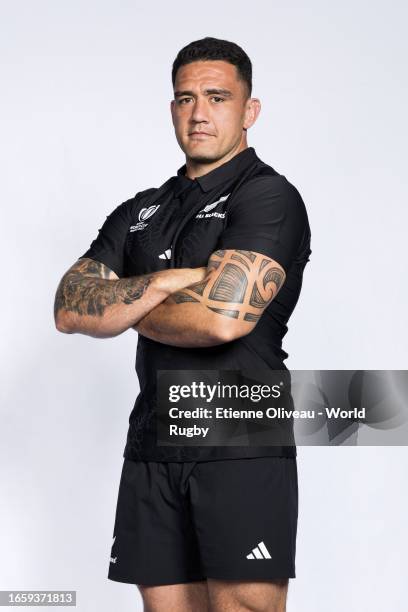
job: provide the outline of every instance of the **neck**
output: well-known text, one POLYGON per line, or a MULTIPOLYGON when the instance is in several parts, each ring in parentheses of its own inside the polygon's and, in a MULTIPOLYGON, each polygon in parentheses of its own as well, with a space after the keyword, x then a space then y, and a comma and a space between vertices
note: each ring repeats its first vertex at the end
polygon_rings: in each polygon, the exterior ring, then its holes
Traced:
POLYGON ((211 171, 216 168, 222 165, 231 159, 236 155, 248 147, 245 137, 239 144, 239 145, 230 151, 223 157, 211 163, 204 163, 196 162, 190 158, 186 158, 186 169, 185 176, 193 180, 197 177, 203 176, 211 171))

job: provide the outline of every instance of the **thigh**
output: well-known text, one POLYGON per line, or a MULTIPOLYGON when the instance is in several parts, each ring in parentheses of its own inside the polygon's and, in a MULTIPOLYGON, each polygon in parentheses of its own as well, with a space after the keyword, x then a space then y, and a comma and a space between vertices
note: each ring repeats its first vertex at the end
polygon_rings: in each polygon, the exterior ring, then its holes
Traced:
POLYGON ((180 485, 183 475, 190 466, 182 464, 136 461, 124 459, 117 502, 113 541, 108 576, 111 580, 145 586, 157 586, 181 584, 205 580, 205 576, 201 572, 199 551, 189 509, 187 505, 180 485))
POLYGON ((261 612, 285 612, 288 587, 288 579, 276 579, 272 581, 225 581, 212 579, 208 579, 208 587, 211 612, 238 612, 242 611, 261 612))
POLYGON ((197 464, 189 479, 189 489, 193 520, 199 544, 203 572, 208 579, 250 581, 295 578, 295 561, 298 507, 297 463, 295 457, 261 457, 204 462, 197 464))
POLYGON ((145 586, 137 585, 142 596, 144 605, 144 612, 210 612, 207 584, 205 580, 186 584, 179 584, 163 586, 145 586))

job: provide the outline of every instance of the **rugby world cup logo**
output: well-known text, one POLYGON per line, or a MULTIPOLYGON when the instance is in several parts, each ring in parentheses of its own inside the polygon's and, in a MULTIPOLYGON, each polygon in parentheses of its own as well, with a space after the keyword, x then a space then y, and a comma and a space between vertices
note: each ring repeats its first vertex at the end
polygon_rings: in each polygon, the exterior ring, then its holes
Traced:
POLYGON ((139 221, 144 221, 148 219, 157 211, 160 206, 161 205, 151 205, 153 206, 143 208, 140 210, 138 218, 139 218, 139 221))

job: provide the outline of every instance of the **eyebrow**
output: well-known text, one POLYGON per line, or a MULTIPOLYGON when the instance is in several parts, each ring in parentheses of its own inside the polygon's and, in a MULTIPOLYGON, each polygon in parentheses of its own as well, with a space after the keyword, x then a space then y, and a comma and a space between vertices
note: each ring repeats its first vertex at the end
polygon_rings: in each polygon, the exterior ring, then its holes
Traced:
MULTIPOLYGON (((204 92, 205 95, 214 94, 221 94, 225 96, 226 97, 232 97, 232 92, 226 89, 218 88, 209 88, 211 89, 206 89, 204 92)), ((174 93, 175 97, 178 97, 184 95, 189 95, 194 96, 195 94, 194 92, 187 90, 183 90, 181 91, 175 91, 174 93)))

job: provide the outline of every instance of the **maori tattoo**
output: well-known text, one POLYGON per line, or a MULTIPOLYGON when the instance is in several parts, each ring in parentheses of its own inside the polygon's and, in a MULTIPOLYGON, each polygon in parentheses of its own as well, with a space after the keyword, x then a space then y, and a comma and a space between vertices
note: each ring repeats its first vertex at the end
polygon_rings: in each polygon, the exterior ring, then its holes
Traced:
POLYGON ((255 280, 252 290, 250 298, 250 305, 256 308, 263 308, 267 305, 267 300, 263 298, 263 297, 259 291, 258 288, 256 281, 255 280))
POLYGON ((237 302, 242 303, 244 299, 248 281, 245 271, 239 266, 235 264, 226 263, 223 268, 222 272, 219 274, 210 290, 209 299, 224 302, 237 302))
POLYGON ((142 297, 150 284, 152 275, 144 275, 136 277, 119 279, 108 267, 101 263, 88 258, 80 258, 66 273, 62 278, 57 289, 54 306, 54 317, 62 309, 67 311, 74 312, 80 315, 102 316, 108 306, 119 303, 131 304, 142 297))
POLYGON ((234 318, 238 318, 239 314, 239 311, 237 310, 230 310, 208 307, 211 310, 220 314, 223 314, 229 317, 234 318))
POLYGON ((244 314, 244 320, 252 322, 257 322, 260 318, 261 315, 256 315, 249 312, 244 314))
POLYGON ((206 287, 208 283, 208 280, 207 280, 197 283, 196 283, 191 286, 191 290, 198 294, 202 296, 206 287))
POLYGON ((250 251, 237 250, 236 252, 239 253, 250 260, 253 263, 255 261, 256 257, 256 253, 254 253, 250 251))
POLYGON ((200 301, 187 293, 184 293, 184 291, 179 291, 177 292, 171 296, 172 298, 177 304, 187 302, 198 302, 200 301))
POLYGON ((221 262, 216 260, 211 257, 208 263, 207 269, 209 271, 213 269, 217 269, 219 266, 221 262))
POLYGON ((253 326, 258 322, 269 303, 274 299, 284 283, 285 277, 285 272, 276 261, 256 252, 241 250, 228 249, 215 251, 210 257, 207 268, 207 277, 201 281, 172 294, 171 299, 178 304, 188 302, 198 302, 217 314, 249 323, 253 326))
POLYGON ((249 265, 245 260, 244 258, 238 255, 234 254, 230 258, 238 261, 243 264, 246 269, 249 270, 250 270, 250 266, 249 265))
POLYGON ((283 282, 283 277, 282 273, 280 269, 275 267, 272 267, 267 270, 265 275, 263 278, 263 288, 265 289, 267 285, 270 281, 274 282, 277 288, 278 292, 283 282))

